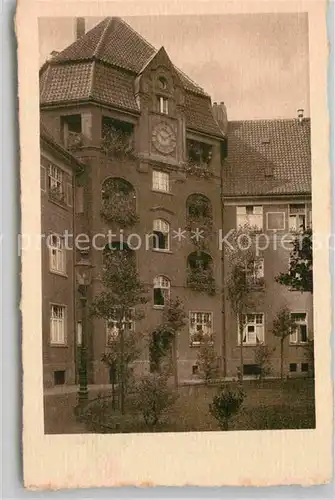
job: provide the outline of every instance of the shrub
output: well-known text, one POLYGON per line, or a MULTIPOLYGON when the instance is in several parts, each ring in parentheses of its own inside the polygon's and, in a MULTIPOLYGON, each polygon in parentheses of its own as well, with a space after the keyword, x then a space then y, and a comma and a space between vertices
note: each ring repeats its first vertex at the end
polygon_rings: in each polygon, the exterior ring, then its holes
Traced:
POLYGON ((229 422, 232 417, 238 412, 243 402, 245 397, 245 393, 239 385, 225 385, 220 388, 218 395, 214 396, 212 403, 209 406, 210 412, 213 417, 218 421, 219 425, 222 430, 228 430, 229 422))
POLYGON ((204 335, 197 357, 197 364, 199 368, 199 373, 204 379, 206 384, 212 380, 216 378, 218 371, 217 358, 216 353, 213 342, 208 336, 204 335))
POLYGON ((155 427, 160 421, 163 414, 168 408, 174 404, 178 396, 167 384, 167 377, 161 374, 155 373, 144 376, 136 386, 136 392, 134 404, 135 408, 140 412, 147 426, 151 428, 155 427))
POLYGON ((255 361, 258 366, 259 370, 258 376, 261 381, 272 372, 271 360, 270 359, 275 348, 270 349, 269 347, 263 344, 259 344, 256 349, 255 356, 255 361))

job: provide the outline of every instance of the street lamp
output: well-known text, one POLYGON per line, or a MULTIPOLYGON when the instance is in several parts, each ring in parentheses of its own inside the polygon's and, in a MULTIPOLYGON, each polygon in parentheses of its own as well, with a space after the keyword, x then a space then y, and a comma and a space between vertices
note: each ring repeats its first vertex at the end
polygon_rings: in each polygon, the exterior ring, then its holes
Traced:
POLYGON ((82 330, 80 352, 79 382, 78 403, 79 408, 83 407, 87 401, 88 397, 87 376, 87 302, 88 288, 91 284, 92 268, 93 267, 87 258, 82 257, 75 265, 76 271, 76 278, 80 295, 80 299, 82 315, 82 330))

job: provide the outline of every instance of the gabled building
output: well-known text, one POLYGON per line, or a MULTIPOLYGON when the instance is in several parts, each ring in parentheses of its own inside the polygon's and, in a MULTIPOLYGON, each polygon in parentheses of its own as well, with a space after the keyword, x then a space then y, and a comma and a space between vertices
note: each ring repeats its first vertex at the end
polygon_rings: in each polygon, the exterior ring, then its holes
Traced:
MULTIPOLYGON (((53 140, 85 166, 75 177, 73 222, 74 235, 87 234, 91 243, 81 251, 88 255, 94 268, 94 278, 90 290, 90 299, 101 290, 100 272, 109 234, 114 233, 113 245, 125 241, 136 250, 136 264, 141 278, 149 287, 150 299, 146 307, 144 320, 132 327, 150 334, 160 321, 166 298, 179 296, 184 301, 188 322, 178 338, 178 371, 181 380, 187 380, 197 375, 197 353, 204 333, 213 339, 221 369, 225 366, 227 375, 235 376, 238 361, 236 357, 237 329, 223 295, 224 267, 223 255, 218 243, 219 229, 226 230, 240 222, 238 217, 261 216, 265 228, 276 226, 278 231, 284 230, 281 213, 290 214, 285 220, 293 221, 293 207, 300 203, 310 204, 310 184, 308 194, 308 171, 311 159, 306 151, 307 122, 264 122, 260 131, 257 122, 230 123, 228 131, 225 104, 212 104, 209 96, 172 63, 164 47, 156 50, 120 18, 107 18, 87 33, 81 32, 72 45, 51 57, 40 69, 40 106, 43 122, 53 140), (298 157, 301 180, 293 179, 298 157), (205 238, 197 236, 197 229, 202 230, 205 238), (146 238, 154 233, 158 239, 146 238)), ((108 368, 100 361, 108 343, 108 329, 103 321, 94 319, 89 326, 90 383, 105 383, 109 381, 108 368)), ((262 307, 264 330, 270 326, 271 315, 267 316, 275 301, 280 286, 271 284, 273 294, 262 307)), ((276 269, 283 269, 284 263, 264 263, 264 280, 270 280, 276 269)), ((74 305, 75 326, 72 330, 72 343, 76 343, 76 330, 80 329, 80 310, 74 305)), ((141 372, 150 370, 149 354, 145 353, 137 368, 141 372)), ((51 334, 52 322, 45 319, 43 333, 47 347, 51 334)), ((67 281, 73 296, 63 298, 78 306, 74 282, 67 281)), ((74 351, 63 349, 64 356, 73 360, 73 366, 66 369, 73 373, 75 360, 74 351)), ((69 257, 70 266, 81 257, 77 247, 76 255, 69 257)), ((254 352, 251 348, 247 364, 252 365, 254 352)), ((49 198, 53 196, 50 184, 44 194, 49 198)), ((44 274, 46 281, 51 279, 45 265, 44 274)), ((45 302, 43 314, 48 315, 49 307, 45 302)), ((297 312, 308 306, 299 305, 297 312)), ((72 381, 70 374, 64 380, 72 381)))
MULTIPOLYGON (((255 350, 261 341, 275 350, 272 356, 273 375, 280 373, 280 341, 272 335, 272 327, 274 318, 282 307, 286 306, 291 310, 298 325, 297 329, 285 343, 284 370, 286 374, 305 374, 313 370, 306 348, 308 339, 313 336, 313 307, 311 294, 290 290, 274 281, 277 274, 288 271, 290 260, 290 235, 312 226, 310 120, 302 115, 301 109, 297 119, 280 119, 230 122, 228 130, 228 155, 225 162, 223 187, 224 201, 224 227, 227 234, 230 229, 246 224, 257 227, 259 231, 259 266, 255 275, 255 310, 248 315, 243 342, 246 347, 244 351, 245 374, 257 374, 255 350)), ((239 362, 239 349, 237 321, 226 302, 227 345, 226 350, 228 372, 235 373, 239 362)))

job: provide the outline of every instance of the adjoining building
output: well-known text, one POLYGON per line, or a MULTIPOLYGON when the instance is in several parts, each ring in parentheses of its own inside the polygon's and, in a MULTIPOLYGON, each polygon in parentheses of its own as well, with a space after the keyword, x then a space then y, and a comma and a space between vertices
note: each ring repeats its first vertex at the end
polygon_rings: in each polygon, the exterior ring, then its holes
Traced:
MULTIPOLYGON (((74 235, 89 234, 91 243, 87 252, 94 268, 94 277, 90 292, 90 299, 100 290, 99 271, 102 267, 105 242, 102 236, 92 245, 94 235, 115 234, 114 243, 120 237, 136 247, 136 261, 141 280, 149 286, 151 294, 144 319, 133 328, 150 333, 160 321, 165 300, 178 295, 185 304, 188 320, 187 325, 178 337, 178 372, 181 380, 188 380, 197 375, 196 359, 203 333, 214 339, 219 365, 227 376, 235 376, 239 361, 237 326, 224 293, 225 268, 223 254, 219 244, 220 234, 245 221, 256 223, 269 237, 309 223, 311 202, 309 119, 228 122, 225 104, 212 104, 209 95, 174 65, 163 47, 156 50, 120 18, 107 18, 85 34, 80 20, 77 40, 62 52, 53 54, 40 70, 40 109, 44 126, 61 151, 68 151, 70 163, 56 164, 58 170, 48 169, 48 182, 42 180, 43 192, 42 219, 61 210, 53 195, 54 179, 76 172, 64 185, 69 192, 73 182, 72 211, 67 201, 51 230, 61 233, 66 229, 72 230, 74 235), (157 242, 148 244, 145 235, 157 234, 157 242), (198 236, 197 229, 203 231, 205 238, 198 236), (74 172, 68 165, 76 165, 74 172)), ((80 330, 80 317, 72 264, 81 257, 79 251, 64 250, 62 257, 70 271, 62 276, 64 292, 45 261, 43 267, 43 279, 48 291, 57 288, 58 298, 45 293, 43 307, 43 333, 45 349, 45 383, 74 383, 77 335, 80 330), (53 301, 66 307, 58 321, 67 325, 67 341, 61 348, 51 343, 55 311, 51 311, 53 301), (66 371, 63 379, 54 373, 66 371)), ((312 307, 310 294, 291 292, 274 282, 274 276, 288 265, 289 251, 277 252, 267 249, 256 278, 266 286, 266 293, 246 325, 245 374, 254 372, 255 347, 261 342, 276 344, 270 332, 271 322, 279 304, 288 303, 302 325, 285 356, 286 372, 306 370, 303 345, 312 329, 312 307)), ((109 381, 108 368, 100 361, 109 337, 104 322, 94 319, 89 327, 90 383, 105 383, 109 381)), ((142 372, 151 369, 147 352, 137 368, 142 372)), ((279 353, 274 355, 274 374, 279 375, 279 353)))

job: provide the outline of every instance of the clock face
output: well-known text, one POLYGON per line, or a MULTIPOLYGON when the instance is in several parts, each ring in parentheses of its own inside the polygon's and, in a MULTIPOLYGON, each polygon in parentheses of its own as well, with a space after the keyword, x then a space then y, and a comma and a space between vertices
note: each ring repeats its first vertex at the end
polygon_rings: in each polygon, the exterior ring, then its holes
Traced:
POLYGON ((176 136, 174 131, 172 127, 167 123, 160 123, 154 127, 152 134, 152 142, 156 149, 163 154, 168 154, 172 153, 175 149, 176 145, 176 136))

